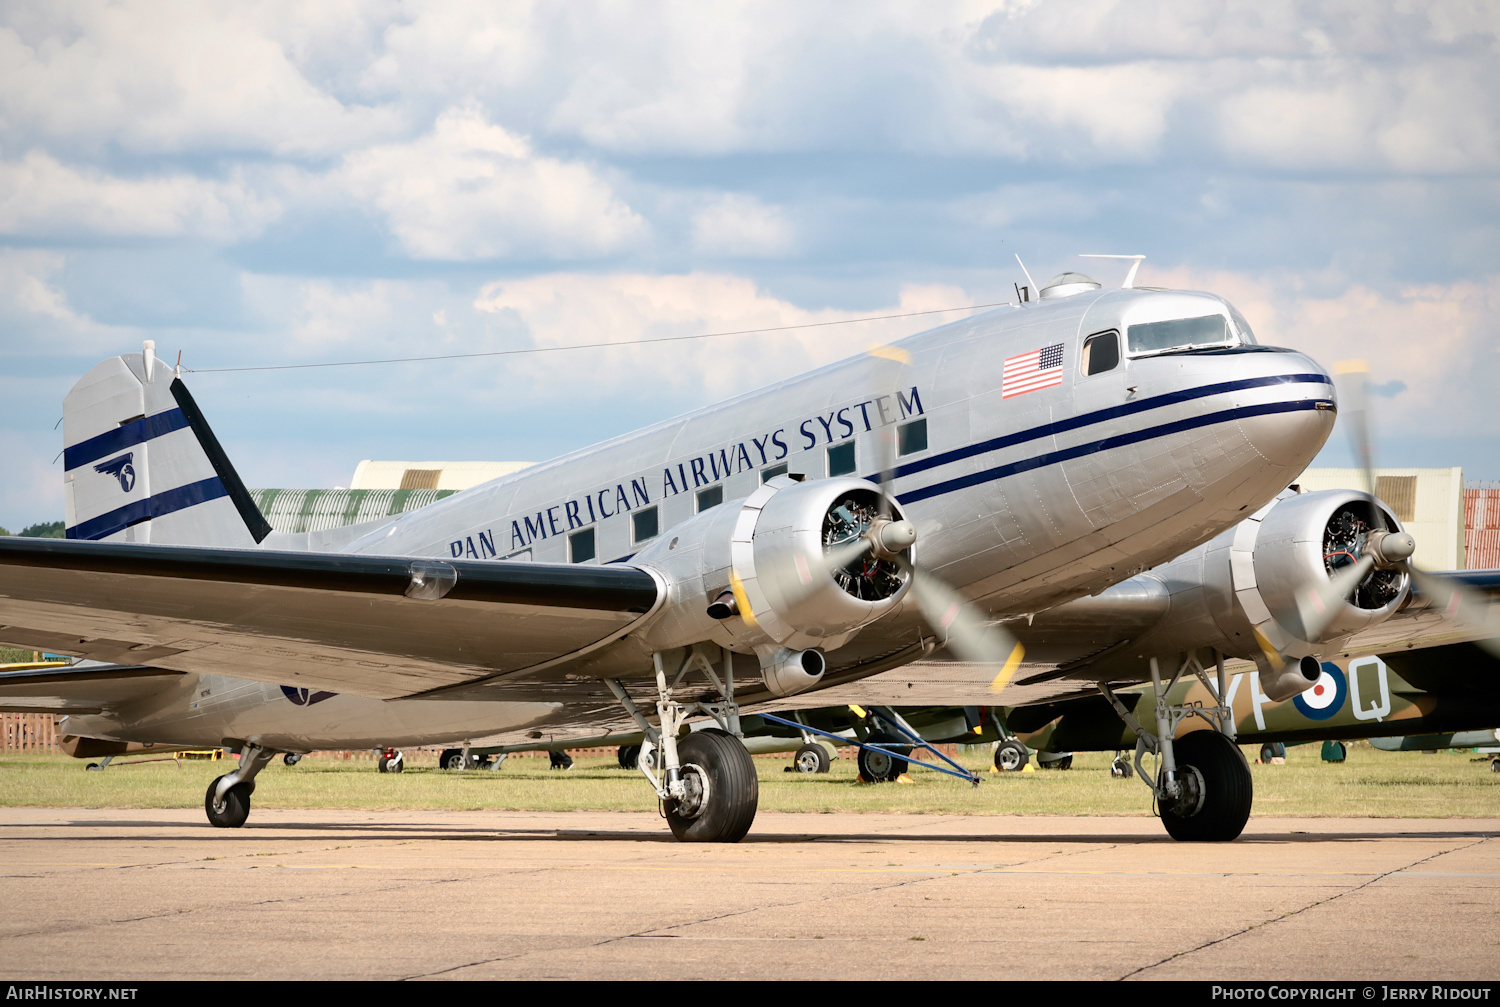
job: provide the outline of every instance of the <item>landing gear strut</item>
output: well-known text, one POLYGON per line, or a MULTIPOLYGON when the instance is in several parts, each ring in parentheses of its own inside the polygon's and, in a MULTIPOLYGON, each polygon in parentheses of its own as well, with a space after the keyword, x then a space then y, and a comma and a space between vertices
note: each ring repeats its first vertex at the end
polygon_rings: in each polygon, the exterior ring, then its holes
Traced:
POLYGON ((758 782, 753 761, 740 739, 739 712, 733 696, 732 658, 724 654, 722 680, 699 644, 687 651, 669 682, 663 653, 655 654, 658 727, 647 720, 618 679, 609 679, 605 682, 644 733, 650 746, 655 747, 655 759, 638 758, 637 767, 656 790, 664 815, 676 839, 693 842, 737 842, 746 835, 753 822, 758 804, 758 782), (724 700, 718 704, 695 702, 685 705, 673 698, 673 690, 694 670, 703 672, 724 700), (699 712, 711 715, 719 726, 690 733, 679 740, 678 734, 689 716, 699 712))
POLYGON ((1133 766, 1142 781, 1152 790, 1160 817, 1172 838, 1185 841, 1229 841, 1239 836, 1247 822, 1253 802, 1253 783, 1248 764, 1236 743, 1233 710, 1222 701, 1227 686, 1223 656, 1216 652, 1217 688, 1211 683, 1198 656, 1188 654, 1164 689, 1156 657, 1149 660, 1154 688, 1155 733, 1147 731, 1104 682, 1097 686, 1138 738, 1133 766), (1173 706, 1166 701, 1169 692, 1190 669, 1218 704, 1209 708, 1199 703, 1173 706), (1181 720, 1197 715, 1212 727, 1176 737, 1181 720), (1159 757, 1158 773, 1150 773, 1141 762, 1148 752, 1159 757))
POLYGON ((205 797, 205 810, 211 825, 222 828, 239 828, 247 821, 251 805, 250 799, 255 787, 254 778, 276 754, 273 750, 247 743, 241 750, 239 768, 230 773, 218 777, 209 785, 205 797))
POLYGON ((378 771, 382 773, 399 773, 404 771, 404 753, 391 747, 382 748, 378 761, 378 771))

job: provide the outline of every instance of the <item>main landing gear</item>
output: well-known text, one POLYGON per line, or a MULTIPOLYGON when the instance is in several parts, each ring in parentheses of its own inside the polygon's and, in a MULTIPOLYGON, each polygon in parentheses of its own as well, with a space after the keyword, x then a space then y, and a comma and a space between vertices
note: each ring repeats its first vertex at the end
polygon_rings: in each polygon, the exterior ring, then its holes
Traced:
POLYGON ((205 797, 205 811, 211 825, 222 828, 239 828, 247 821, 251 805, 251 796, 255 788, 255 776, 278 754, 273 750, 247 743, 241 750, 239 767, 230 773, 218 777, 209 785, 205 797))
POLYGON ((618 679, 606 679, 606 683, 655 748, 655 759, 637 758, 637 767, 653 786, 673 835, 681 841, 730 843, 740 841, 750 830, 758 805, 758 781, 751 757, 741 741, 738 706, 734 702, 731 658, 720 650, 723 670, 722 680, 705 652, 710 649, 701 644, 688 650, 654 654, 659 729, 643 715, 618 679), (723 703, 679 702, 672 693, 692 671, 701 671, 722 697, 723 703), (699 712, 712 716, 719 726, 678 736, 688 717, 699 712), (669 682, 666 659, 671 657, 677 666, 669 682))
POLYGON ((1098 684, 1101 692, 1138 737, 1133 768, 1152 791, 1160 817, 1172 838, 1184 841, 1229 841, 1239 836, 1247 822, 1253 802, 1253 783, 1249 766, 1236 743, 1233 710, 1222 702, 1227 685, 1222 654, 1215 653, 1218 688, 1213 686, 1196 654, 1181 661, 1170 682, 1164 689, 1156 657, 1150 660, 1155 702, 1155 733, 1148 732, 1105 683, 1098 684), (1188 669, 1194 673, 1219 704, 1210 708, 1199 704, 1176 706, 1168 704, 1165 697, 1188 669), (1176 737, 1179 723, 1190 716, 1200 716, 1211 728, 1176 737), (1159 756, 1158 772, 1150 774, 1141 762, 1146 752, 1159 756))

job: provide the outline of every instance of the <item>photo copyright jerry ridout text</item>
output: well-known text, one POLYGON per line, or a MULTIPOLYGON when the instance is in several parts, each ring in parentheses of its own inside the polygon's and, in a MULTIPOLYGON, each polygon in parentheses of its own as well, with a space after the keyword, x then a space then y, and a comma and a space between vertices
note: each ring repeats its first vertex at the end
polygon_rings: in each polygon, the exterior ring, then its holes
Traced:
POLYGON ((1451 985, 1441 984, 1328 986, 1318 985, 1216 985, 1211 986, 1211 1000, 1330 1000, 1339 1001, 1490 1000, 1491 987, 1487 985, 1451 985))

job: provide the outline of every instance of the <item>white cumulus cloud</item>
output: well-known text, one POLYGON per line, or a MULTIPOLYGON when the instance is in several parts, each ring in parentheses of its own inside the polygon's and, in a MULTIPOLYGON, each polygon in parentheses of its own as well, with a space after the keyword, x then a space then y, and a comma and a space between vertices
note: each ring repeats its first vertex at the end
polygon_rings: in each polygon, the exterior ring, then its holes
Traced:
POLYGON ((644 220, 615 194, 610 184, 588 165, 539 155, 526 139, 487 121, 474 107, 445 111, 429 134, 410 142, 380 145, 349 155, 335 177, 348 191, 378 207, 405 252, 417 259, 468 260, 507 257, 538 258, 579 258, 608 254, 627 245, 645 232, 644 220))

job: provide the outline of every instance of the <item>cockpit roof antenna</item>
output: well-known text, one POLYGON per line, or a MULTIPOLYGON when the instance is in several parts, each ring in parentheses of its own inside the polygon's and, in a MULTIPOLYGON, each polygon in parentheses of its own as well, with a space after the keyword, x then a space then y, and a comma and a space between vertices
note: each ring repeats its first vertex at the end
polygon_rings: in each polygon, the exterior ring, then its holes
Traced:
POLYGON ((1120 289, 1131 289, 1140 265, 1146 256, 1142 255, 1100 254, 1096 253, 1081 253, 1079 257, 1087 257, 1134 260, 1120 289))
POLYGON ((1028 280, 1031 291, 1040 291, 1017 253, 1013 253, 1024 274, 1028 280))

